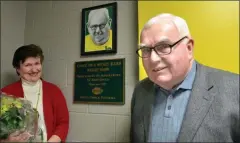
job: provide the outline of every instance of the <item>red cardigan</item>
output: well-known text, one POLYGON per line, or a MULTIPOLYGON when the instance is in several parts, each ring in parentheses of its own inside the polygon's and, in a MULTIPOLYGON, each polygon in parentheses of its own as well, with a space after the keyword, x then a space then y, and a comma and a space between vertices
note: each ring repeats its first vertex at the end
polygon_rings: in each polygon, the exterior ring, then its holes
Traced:
MULTIPOLYGON (((43 110, 47 133, 47 140, 49 140, 52 135, 56 135, 60 137, 62 142, 65 142, 68 133, 69 125, 69 114, 67 106, 66 101, 60 89, 55 85, 46 81, 42 80, 43 90, 43 110)), ((17 97, 24 97, 23 90, 21 82, 21 80, 18 81, 5 87, 0 90, 3 92, 13 95, 17 97)))

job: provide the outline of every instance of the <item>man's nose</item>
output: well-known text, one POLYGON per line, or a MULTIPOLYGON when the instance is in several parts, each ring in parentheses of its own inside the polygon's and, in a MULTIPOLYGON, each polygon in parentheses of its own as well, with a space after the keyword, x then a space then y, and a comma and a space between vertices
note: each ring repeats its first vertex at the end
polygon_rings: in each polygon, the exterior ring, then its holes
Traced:
POLYGON ((96 31, 98 34, 100 31, 100 30, 99 26, 97 26, 96 31))
POLYGON ((156 61, 158 62, 162 60, 160 56, 157 54, 155 50, 152 50, 150 54, 150 55, 149 59, 153 62, 157 62, 156 61))

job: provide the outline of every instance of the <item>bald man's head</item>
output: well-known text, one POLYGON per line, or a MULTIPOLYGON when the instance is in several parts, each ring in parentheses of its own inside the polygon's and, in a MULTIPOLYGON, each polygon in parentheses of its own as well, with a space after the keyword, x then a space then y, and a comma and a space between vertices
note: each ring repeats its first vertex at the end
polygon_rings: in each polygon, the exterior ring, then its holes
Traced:
POLYGON ((96 45, 100 45, 104 44, 108 41, 109 37, 109 32, 111 25, 111 19, 110 19, 108 10, 106 8, 102 8, 100 9, 92 10, 89 12, 88 21, 87 25, 89 34, 90 34, 93 41, 96 45))

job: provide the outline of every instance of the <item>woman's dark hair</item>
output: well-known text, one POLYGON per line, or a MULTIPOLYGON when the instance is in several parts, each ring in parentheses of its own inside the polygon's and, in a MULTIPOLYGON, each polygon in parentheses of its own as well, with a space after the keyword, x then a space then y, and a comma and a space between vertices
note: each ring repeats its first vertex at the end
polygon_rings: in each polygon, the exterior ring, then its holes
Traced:
POLYGON ((32 57, 40 57, 41 64, 43 62, 44 58, 44 56, 41 48, 39 48, 41 47, 34 44, 28 44, 30 45, 25 45, 20 47, 16 50, 14 54, 12 63, 13 67, 17 69, 20 68, 20 63, 24 63, 27 58, 32 57))

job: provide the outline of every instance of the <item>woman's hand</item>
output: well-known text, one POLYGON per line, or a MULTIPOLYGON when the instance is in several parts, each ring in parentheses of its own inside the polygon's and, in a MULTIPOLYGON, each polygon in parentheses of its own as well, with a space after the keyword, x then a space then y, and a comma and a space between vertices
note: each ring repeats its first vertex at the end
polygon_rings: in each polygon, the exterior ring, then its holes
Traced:
POLYGON ((21 132, 17 131, 9 135, 9 137, 5 140, 1 140, 1 142, 25 142, 32 136, 27 132, 21 132))
POLYGON ((56 142, 54 143, 58 142, 61 142, 61 140, 59 136, 55 135, 51 136, 51 138, 47 141, 50 142, 56 142))

